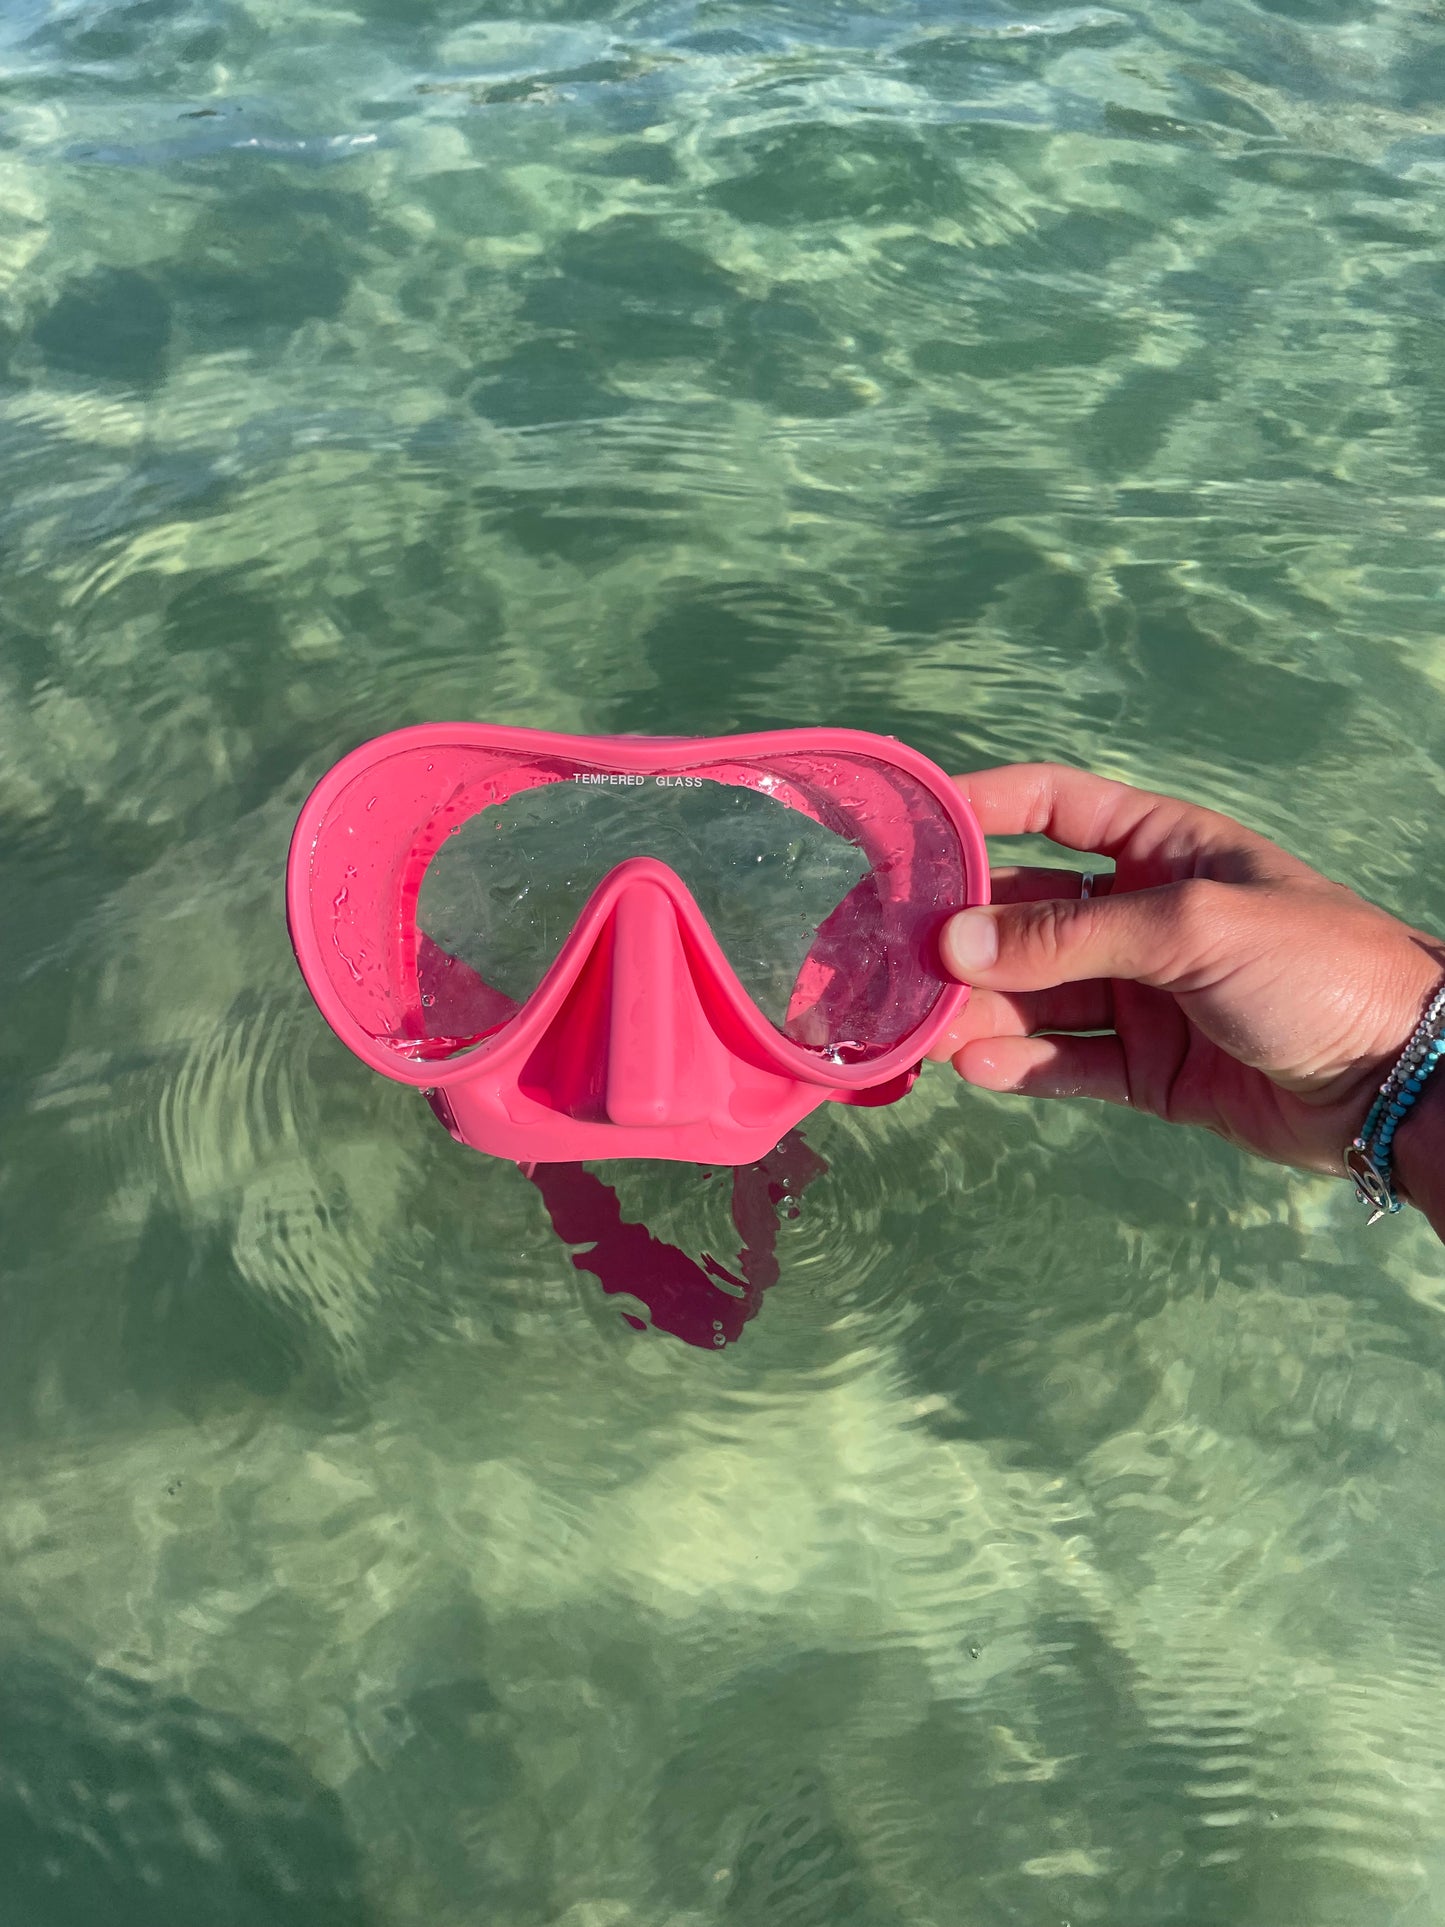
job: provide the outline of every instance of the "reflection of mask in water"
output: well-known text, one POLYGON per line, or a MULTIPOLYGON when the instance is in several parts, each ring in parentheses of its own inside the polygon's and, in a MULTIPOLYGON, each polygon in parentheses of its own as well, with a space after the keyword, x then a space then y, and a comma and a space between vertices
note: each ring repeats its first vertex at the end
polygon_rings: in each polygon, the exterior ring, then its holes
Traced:
POLYGON ((477 725, 427 725, 381 738, 342 760, 306 802, 292 845, 287 906, 299 961, 322 1011, 349 1047, 386 1075, 423 1087, 461 1141, 523 1162, 625 1154, 750 1163, 823 1099, 877 1103, 898 1095, 965 993, 944 979, 934 959, 937 926, 952 910, 986 900, 986 860, 977 827, 953 784, 916 752, 863 732, 806 730, 728 739, 579 738, 477 725))
POLYGON ((581 1248, 572 1257, 573 1266, 596 1277, 606 1294, 624 1294, 646 1309, 647 1321, 630 1310, 623 1314, 636 1327, 646 1322, 696 1347, 718 1350, 737 1341, 779 1273, 776 1249, 779 1210, 795 1218, 805 1190, 829 1168, 808 1146, 799 1131, 792 1131, 762 1159, 731 1171, 731 1216, 742 1243, 729 1265, 704 1252, 699 1263, 677 1246, 658 1239, 642 1224, 625 1220, 613 1189, 579 1163, 536 1163, 527 1169, 560 1239, 581 1248))

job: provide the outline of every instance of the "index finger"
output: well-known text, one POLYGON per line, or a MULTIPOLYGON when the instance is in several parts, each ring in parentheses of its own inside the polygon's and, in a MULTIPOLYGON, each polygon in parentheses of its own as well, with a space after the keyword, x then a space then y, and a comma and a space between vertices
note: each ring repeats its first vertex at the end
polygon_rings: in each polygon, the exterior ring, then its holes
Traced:
POLYGON ((1175 862, 1205 846, 1249 834, 1231 820, 1205 808, 1065 766, 1043 763, 1002 766, 954 778, 987 836, 1042 835, 1069 849, 1115 857, 1164 857, 1175 862))

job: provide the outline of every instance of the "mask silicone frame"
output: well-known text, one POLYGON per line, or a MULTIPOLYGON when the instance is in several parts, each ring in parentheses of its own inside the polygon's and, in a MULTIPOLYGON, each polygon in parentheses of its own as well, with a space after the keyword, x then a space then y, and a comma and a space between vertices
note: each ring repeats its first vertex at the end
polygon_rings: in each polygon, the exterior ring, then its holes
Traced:
MULTIPOLYGON (((438 1057, 421 1024, 416 905, 423 874, 451 826, 487 804, 473 773, 488 751, 650 775, 737 761, 763 765, 786 758, 869 760, 898 772, 924 791, 958 845, 962 899, 938 904, 935 927, 953 910, 988 901, 988 867, 982 835, 957 788, 926 757, 890 739, 851 730, 806 729, 707 739, 589 737, 464 723, 422 725, 393 732, 352 752, 323 777, 301 810, 287 864, 288 923, 298 962, 323 1015, 342 1042, 377 1072, 425 1091, 455 1137, 481 1151, 525 1162, 640 1155, 724 1165, 753 1162, 822 1101, 877 1104, 904 1094, 928 1048, 967 999, 966 987, 944 979, 931 954, 907 965, 936 979, 936 994, 923 1020, 896 1044, 856 1063, 795 1043, 766 1018, 742 987, 690 893, 670 868, 644 855, 625 860, 602 880, 532 996, 472 1048, 438 1057)), ((475 978, 479 1004, 489 989, 475 978)))

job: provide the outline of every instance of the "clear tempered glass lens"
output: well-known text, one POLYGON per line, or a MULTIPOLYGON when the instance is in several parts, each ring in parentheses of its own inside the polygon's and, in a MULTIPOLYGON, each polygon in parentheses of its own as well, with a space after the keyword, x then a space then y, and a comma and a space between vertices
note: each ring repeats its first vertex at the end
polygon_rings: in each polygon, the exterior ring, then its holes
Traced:
POLYGON ((760 791, 698 777, 611 779, 548 782, 474 815, 448 838, 427 869, 419 899, 418 924, 433 943, 518 1004, 535 989, 603 877, 627 857, 651 856, 669 865, 691 891, 743 987, 772 1022, 786 1029, 790 999, 821 925, 870 870, 869 858, 856 844, 760 791))

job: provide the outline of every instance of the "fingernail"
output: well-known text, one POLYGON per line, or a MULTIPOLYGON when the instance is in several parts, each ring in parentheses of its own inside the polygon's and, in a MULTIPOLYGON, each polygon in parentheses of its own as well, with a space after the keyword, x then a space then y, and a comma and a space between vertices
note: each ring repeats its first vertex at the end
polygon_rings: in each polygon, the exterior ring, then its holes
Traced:
POLYGON ((976 973, 986 970, 996 962, 998 953, 998 935, 994 919, 985 910, 973 909, 958 913, 945 926, 942 939, 942 952, 945 963, 956 976, 967 981, 976 973))

